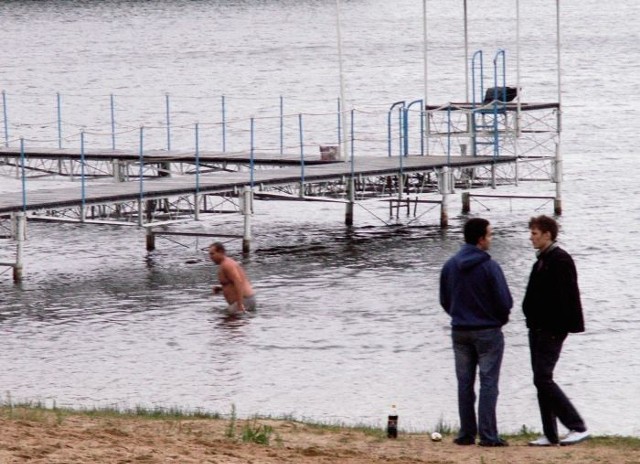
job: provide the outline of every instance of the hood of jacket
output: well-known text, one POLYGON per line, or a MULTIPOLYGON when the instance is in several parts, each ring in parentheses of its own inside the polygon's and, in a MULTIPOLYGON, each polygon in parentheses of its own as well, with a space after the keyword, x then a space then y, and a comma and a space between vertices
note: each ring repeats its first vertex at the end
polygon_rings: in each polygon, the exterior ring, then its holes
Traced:
POLYGON ((469 244, 464 244, 461 248, 459 252, 455 255, 454 260, 458 268, 462 271, 466 271, 480 264, 490 260, 490 255, 486 252, 478 248, 477 246, 469 244))

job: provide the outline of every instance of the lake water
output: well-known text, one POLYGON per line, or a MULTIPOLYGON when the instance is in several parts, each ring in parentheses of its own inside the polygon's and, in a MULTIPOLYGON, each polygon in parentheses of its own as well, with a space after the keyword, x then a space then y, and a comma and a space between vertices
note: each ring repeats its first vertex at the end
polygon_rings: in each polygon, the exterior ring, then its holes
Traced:
MULTIPOLYGON (((427 211, 409 227, 390 226, 384 205, 371 200, 356 209, 355 229, 344 228, 344 205, 255 202, 253 253, 242 261, 258 292, 260 310, 249 318, 229 319, 222 314, 222 303, 210 295, 213 267, 205 255, 206 240, 158 240, 156 252, 145 252, 143 232, 130 228, 29 223, 24 283, 14 287, 7 271, 0 276, 0 388, 14 400, 38 400, 65 406, 178 407, 228 413, 234 403, 240 416, 289 414, 314 420, 381 425, 390 404, 398 404, 401 426, 408 430, 433 429, 438 422, 458 423, 448 317, 438 305, 438 275, 443 262, 459 248, 463 216, 458 215, 459 196, 453 196, 450 229, 438 229, 438 210, 427 211)), ((165 93, 171 94, 175 148, 192 147, 191 124, 219 120, 221 94, 227 97, 229 119, 264 113, 284 96, 288 112, 331 113, 339 96, 334 2, 317 0, 123 2, 2 2, 0 87, 7 91, 11 144, 20 136, 40 145, 56 146, 56 91, 62 95, 65 143, 71 145, 80 127, 89 127, 94 145, 109 146, 109 94, 116 94, 120 147, 135 147, 137 126, 163 126, 165 93)), ((637 173, 639 33, 632 19, 640 16, 640 2, 612 0, 606 8, 594 0, 564 0, 562 6, 565 183, 561 243, 577 261, 588 332, 569 337, 556 376, 595 433, 640 435, 640 374, 639 261, 635 239, 640 210, 637 173)), ((342 4, 346 92, 350 106, 387 109, 391 102, 422 97, 422 1, 352 0, 342 4)), ((528 356, 526 332, 520 306, 533 257, 526 224, 531 215, 553 211, 550 203, 502 200, 473 205, 474 212, 491 220, 497 233, 491 255, 503 266, 516 303, 508 326, 498 414, 502 431, 540 427, 528 356)), ((429 99, 433 104, 465 100, 461 1, 445 8, 429 1, 429 99)), ((555 1, 533 0, 522 6, 522 83, 527 101, 555 101, 555 1)), ((480 1, 470 5, 470 50, 481 48, 490 56, 501 46, 514 57, 514 1, 480 1)), ((240 215, 204 219, 205 226, 228 233, 242 230, 240 215)), ((521 185, 517 193, 550 193, 552 184, 521 185)), ((212 124, 203 144, 220 145, 219 126, 212 124)), ((2 177, 0 192, 20 189, 18 180, 2 177)), ((151 127, 149 145, 163 145, 163 132, 151 127)), ((0 240, 0 260, 11 257, 12 244, 0 240)), ((367 137, 386 141, 385 124, 367 137)), ((231 149, 246 147, 246 137, 230 139, 231 149)), ((43 179, 33 184, 60 185, 61 180, 43 179)), ((229 250, 236 257, 240 244, 232 242, 229 250)), ((507 71, 514 77, 513 59, 507 71)))

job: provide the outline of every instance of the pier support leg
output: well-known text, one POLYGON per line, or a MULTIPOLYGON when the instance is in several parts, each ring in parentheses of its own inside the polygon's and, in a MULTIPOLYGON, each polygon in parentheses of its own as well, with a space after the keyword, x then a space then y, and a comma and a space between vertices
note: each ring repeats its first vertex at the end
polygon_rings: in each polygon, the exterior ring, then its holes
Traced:
POLYGON ((123 164, 117 159, 112 159, 112 163, 113 177, 115 183, 123 182, 125 181, 124 170, 123 164))
POLYGON ((345 221, 345 225, 352 226, 354 222, 354 215, 355 193, 355 181, 353 177, 348 180, 347 194, 347 198, 348 202, 346 204, 345 221))
POLYGON ((556 191, 556 195, 554 201, 554 214, 558 215, 562 215, 562 189, 563 167, 563 163, 561 154, 560 149, 560 143, 556 143, 555 175, 556 191))
POLYGON ((405 187, 405 177, 403 174, 399 174, 398 177, 398 200, 396 206, 396 219, 399 219, 400 213, 399 215, 402 200, 403 200, 404 191, 405 187))
POLYGON ((139 200, 137 201, 138 213, 138 226, 142 227, 144 223, 144 214, 143 201, 139 200))
POLYGON ((441 228, 445 228, 448 227, 448 208, 449 186, 449 170, 447 166, 442 168, 440 175, 440 185, 442 197, 441 207, 440 224, 441 228))
POLYGON ((467 215, 470 211, 470 193, 468 192, 463 192, 462 195, 462 213, 467 215))
POLYGON ((243 205, 244 225, 244 229, 242 247, 242 253, 250 253, 250 248, 252 236, 251 225, 252 211, 253 191, 250 187, 245 187, 242 194, 243 196, 243 205))
POLYGON ((25 224, 26 218, 23 212, 19 212, 15 215, 17 224, 16 231, 16 239, 17 243, 16 250, 16 262, 13 268, 13 279, 16 284, 22 281, 23 273, 23 248, 25 236, 25 224))
POLYGON ((151 227, 147 227, 146 232, 146 247, 147 251, 151 251, 155 250, 155 235, 151 227))
POLYGON ((200 195, 198 194, 194 194, 194 220, 198 221, 200 219, 199 215, 200 209, 200 195))
POLYGON ((493 164, 491 166, 491 185, 492 189, 496 189, 497 185, 496 176, 496 166, 497 165, 493 164))
POLYGON ((159 177, 172 177, 171 170, 171 162, 162 162, 158 167, 158 173, 159 177))

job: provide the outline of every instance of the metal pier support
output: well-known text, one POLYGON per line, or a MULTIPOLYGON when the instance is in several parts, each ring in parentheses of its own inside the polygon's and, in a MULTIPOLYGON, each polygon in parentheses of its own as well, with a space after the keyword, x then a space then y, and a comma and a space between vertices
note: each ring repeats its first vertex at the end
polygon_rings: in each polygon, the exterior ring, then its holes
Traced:
POLYGON ((23 248, 25 236, 25 225, 26 217, 24 212, 18 212, 15 214, 16 224, 16 239, 17 243, 16 250, 16 261, 13 267, 13 280, 17 283, 22 281, 23 273, 23 248))
POLYGON ((252 211, 253 193, 253 189, 249 187, 244 187, 242 194, 243 196, 242 213, 244 216, 244 228, 242 246, 242 253, 249 253, 252 238, 251 223, 252 211))
POLYGON ((440 186, 442 197, 441 209, 440 224, 441 228, 445 228, 448 227, 448 199, 450 191, 449 180, 449 170, 448 166, 444 166, 440 172, 440 186))
POLYGON ((467 215, 470 211, 470 193, 468 192, 463 192, 462 195, 462 213, 467 215))
POLYGON ((563 166, 563 162, 560 147, 560 143, 556 143, 556 148, 555 173, 556 191, 556 195, 554 201, 554 213, 557 215, 562 215, 562 188, 563 166))
POLYGON ((123 182, 126 180, 124 170, 125 172, 125 167, 122 162, 118 159, 112 159, 113 178, 115 183, 118 183, 123 182))
POLYGON ((147 227, 146 230, 146 247, 147 251, 151 251, 155 250, 155 235, 152 229, 152 227, 147 227))
POLYGON ((347 197, 348 201, 346 204, 345 221, 345 225, 352 226, 354 222, 354 216, 355 194, 355 181, 352 176, 348 181, 348 186, 347 197))

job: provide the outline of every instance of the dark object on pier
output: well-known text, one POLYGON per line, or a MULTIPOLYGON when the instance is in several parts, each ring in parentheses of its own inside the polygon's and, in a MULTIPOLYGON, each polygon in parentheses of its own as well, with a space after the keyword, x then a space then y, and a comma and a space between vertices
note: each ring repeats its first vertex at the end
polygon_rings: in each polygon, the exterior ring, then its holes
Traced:
POLYGON ((510 102, 518 96, 518 91, 516 87, 511 87, 507 86, 505 87, 492 87, 487 89, 484 97, 483 104, 487 104, 497 100, 500 102, 510 102))

